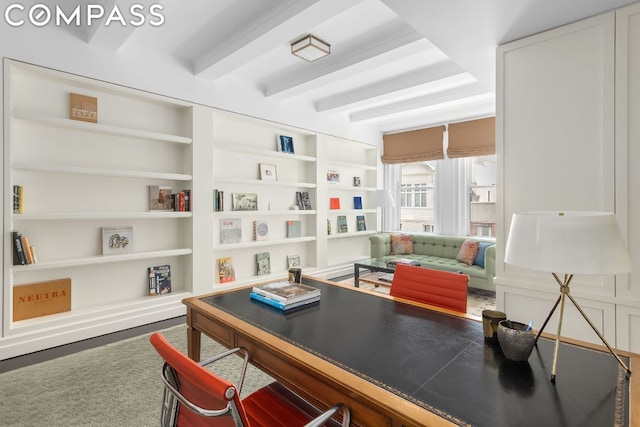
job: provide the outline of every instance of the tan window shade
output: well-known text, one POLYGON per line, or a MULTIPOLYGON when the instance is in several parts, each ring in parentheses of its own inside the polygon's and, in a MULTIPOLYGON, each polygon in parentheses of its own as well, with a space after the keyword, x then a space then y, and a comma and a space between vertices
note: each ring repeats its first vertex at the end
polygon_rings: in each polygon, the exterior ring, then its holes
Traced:
POLYGON ((446 126, 435 127, 392 134, 383 135, 383 154, 381 159, 383 164, 408 163, 422 161, 444 159, 443 144, 443 134, 446 126))
POLYGON ((488 118, 452 124, 448 125, 448 143, 447 156, 450 158, 483 156, 495 154, 495 116, 488 118))

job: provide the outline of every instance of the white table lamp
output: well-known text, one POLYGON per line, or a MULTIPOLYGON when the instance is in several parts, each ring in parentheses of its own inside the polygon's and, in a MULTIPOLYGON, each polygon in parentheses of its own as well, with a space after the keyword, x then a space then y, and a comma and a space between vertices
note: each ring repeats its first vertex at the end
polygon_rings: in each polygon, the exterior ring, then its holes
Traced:
POLYGON ((395 201, 394 201, 390 191, 386 189, 379 189, 374 191, 373 196, 373 204, 376 208, 380 207, 382 215, 380 220, 381 228, 383 228, 384 214, 384 208, 391 208, 395 207, 395 201))
POLYGON ((631 271, 632 262, 613 213, 601 212, 528 212, 514 214, 512 220, 505 251, 505 263, 516 266, 551 273, 560 286, 560 294, 536 338, 536 342, 558 305, 560 309, 554 354, 551 381, 555 383, 558 353, 565 299, 568 297, 605 345, 627 372, 627 377, 631 374, 630 370, 613 350, 570 293, 569 285, 574 274, 595 275, 609 275, 631 271), (565 275, 561 281, 559 274, 565 275))

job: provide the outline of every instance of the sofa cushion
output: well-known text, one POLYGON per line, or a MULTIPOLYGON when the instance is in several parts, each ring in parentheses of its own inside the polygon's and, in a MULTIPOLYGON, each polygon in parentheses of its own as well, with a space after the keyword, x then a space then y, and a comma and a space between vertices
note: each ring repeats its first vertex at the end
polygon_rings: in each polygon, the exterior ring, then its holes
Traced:
POLYGON ((475 240, 466 239, 461 246, 457 255, 456 259, 461 262, 468 265, 472 265, 475 259, 478 252, 479 246, 479 242, 475 240))
POLYGON ((413 237, 410 235, 395 234, 391 234, 391 255, 402 255, 413 254, 413 237))
POLYGON ((495 243, 489 242, 479 242, 479 245, 478 252, 475 259, 473 263, 475 265, 477 265, 483 268, 485 267, 485 254, 487 247, 488 247, 494 244, 495 243))

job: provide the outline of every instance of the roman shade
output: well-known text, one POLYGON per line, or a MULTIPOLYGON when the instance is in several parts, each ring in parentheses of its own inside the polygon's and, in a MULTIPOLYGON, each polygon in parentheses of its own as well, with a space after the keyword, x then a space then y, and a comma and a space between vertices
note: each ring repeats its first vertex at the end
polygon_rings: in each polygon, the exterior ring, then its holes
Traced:
POLYGON ((449 158, 470 157, 489 155, 495 154, 495 117, 481 119, 451 124, 448 125, 448 144, 447 155, 449 158))
POLYGON ((445 125, 435 127, 384 135, 383 136, 383 154, 381 159, 382 163, 386 164, 407 163, 440 159, 444 159, 443 142, 443 137, 445 125))

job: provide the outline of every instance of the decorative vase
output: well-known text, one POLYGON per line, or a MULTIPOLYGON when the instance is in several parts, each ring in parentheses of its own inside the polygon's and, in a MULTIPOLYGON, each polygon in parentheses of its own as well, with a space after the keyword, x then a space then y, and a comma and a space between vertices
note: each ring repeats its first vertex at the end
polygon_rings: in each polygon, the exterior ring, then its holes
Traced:
POLYGON ((497 333, 498 341, 505 357, 510 360, 516 362, 525 362, 529 357, 535 344, 535 336, 532 330, 526 330, 527 326, 522 323, 505 320, 499 322, 497 333))

